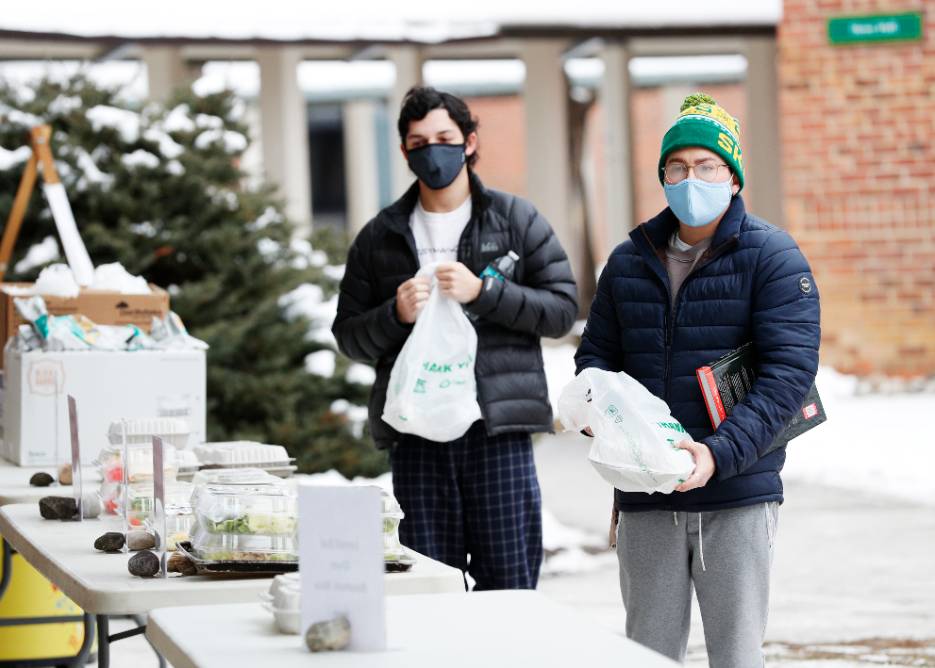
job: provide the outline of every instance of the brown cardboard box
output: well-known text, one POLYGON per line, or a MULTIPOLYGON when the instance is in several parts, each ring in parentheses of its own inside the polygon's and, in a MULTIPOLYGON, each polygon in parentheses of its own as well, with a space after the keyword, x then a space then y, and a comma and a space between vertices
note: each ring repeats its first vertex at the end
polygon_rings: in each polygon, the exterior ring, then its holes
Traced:
MULTIPOLYGON (((153 317, 164 317, 169 310, 169 294, 161 288, 151 285, 152 294, 124 294, 116 292, 83 288, 76 298, 67 298, 43 295, 48 313, 52 315, 83 315, 99 325, 136 325, 148 333, 150 329, 153 317)), ((17 295, 11 295, 7 289, 11 287, 27 288, 32 285, 28 283, 2 283, 0 289, 0 349, 15 334, 19 325, 25 322, 16 309, 13 300, 17 295)), ((0 368, 2 368, 2 355, 0 355, 0 368)))

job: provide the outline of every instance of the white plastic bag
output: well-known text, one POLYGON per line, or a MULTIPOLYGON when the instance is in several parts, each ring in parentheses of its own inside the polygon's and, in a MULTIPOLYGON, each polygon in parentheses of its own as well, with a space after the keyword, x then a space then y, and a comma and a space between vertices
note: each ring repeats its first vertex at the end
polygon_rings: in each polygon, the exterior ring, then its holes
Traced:
POLYGON ((616 373, 590 368, 584 370, 562 391, 558 404, 559 415, 565 429, 578 431, 589 426, 595 437, 588 458, 599 474, 616 488, 625 492, 670 493, 692 473, 695 463, 689 452, 675 447, 680 441, 692 438, 672 415, 666 403, 652 394, 638 381, 623 372, 616 373))
POLYGON ((421 268, 417 276, 433 276, 433 285, 430 295, 392 369, 382 419, 399 432, 413 434, 432 441, 447 442, 462 436, 475 421, 482 417, 476 394, 475 363, 477 347, 476 331, 456 301, 441 294, 434 279, 436 264, 421 268))

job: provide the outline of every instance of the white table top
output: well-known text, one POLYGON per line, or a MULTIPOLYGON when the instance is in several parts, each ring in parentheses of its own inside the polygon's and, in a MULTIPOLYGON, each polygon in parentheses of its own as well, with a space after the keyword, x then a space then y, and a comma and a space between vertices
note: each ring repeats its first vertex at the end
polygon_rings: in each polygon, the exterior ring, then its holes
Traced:
MULTIPOLYGON (((221 578, 205 576, 171 577, 167 579, 134 577, 127 570, 128 554, 104 554, 93 549, 94 539, 107 531, 121 531, 120 521, 113 517, 73 522, 41 519, 37 503, 7 505, 0 509, 0 534, 31 564, 83 609, 94 614, 140 614, 160 606, 258 602, 258 594, 268 590, 270 577, 244 578, 221 578)), ((462 571, 412 552, 417 561, 410 572, 386 574, 386 592, 391 595, 431 593, 464 592, 462 571)))
POLYGON ((388 651, 377 653, 332 652, 311 657, 300 635, 284 635, 276 632, 272 616, 257 604, 158 609, 150 613, 146 634, 153 647, 176 668, 236 668, 242 666, 273 665, 279 668, 305 667, 312 664, 320 668, 344 667, 417 668, 475 668, 512 667, 519 665, 601 668, 629 666, 644 668, 667 668, 676 663, 606 629, 533 591, 496 591, 461 595, 405 596, 386 599, 388 651))
MULTIPOLYGON (((29 480, 34 473, 45 471, 57 479, 57 469, 53 466, 21 467, 5 459, 0 458, 0 506, 18 503, 36 502, 44 496, 73 496, 73 490, 72 486, 61 486, 57 484, 47 487, 34 487, 29 485, 29 480)), ((82 467, 84 477, 83 484, 89 489, 97 489, 100 479, 97 470, 93 467, 82 467)))

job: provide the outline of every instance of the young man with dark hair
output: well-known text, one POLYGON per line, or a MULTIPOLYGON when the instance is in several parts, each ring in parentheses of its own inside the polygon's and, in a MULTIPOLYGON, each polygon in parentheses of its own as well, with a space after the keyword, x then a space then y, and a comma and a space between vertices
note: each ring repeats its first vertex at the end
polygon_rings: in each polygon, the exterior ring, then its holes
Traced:
POLYGON ((577 313, 576 287, 568 260, 547 221, 524 199, 484 187, 472 169, 477 159, 477 122, 461 98, 429 88, 413 88, 404 99, 398 122, 402 153, 418 180, 398 201, 383 210, 361 230, 350 248, 333 331, 341 351, 352 359, 376 364, 377 375, 369 406, 370 431, 378 447, 390 449, 394 490, 406 516, 399 527, 403 544, 471 574, 477 589, 535 588, 542 559, 540 495, 529 434, 553 429, 539 340, 543 336, 560 337, 569 331, 577 313), (442 444, 396 431, 381 419, 391 369, 432 289, 430 278, 414 277, 420 267, 436 263, 437 290, 460 303, 477 331, 476 381, 482 417, 459 439, 442 444), (479 276, 487 264, 512 252, 518 256, 512 276, 479 276))
POLYGON ((613 251, 600 278, 576 360, 578 371, 590 367, 629 374, 664 401, 692 438, 677 445, 694 458, 694 473, 670 495, 616 491, 614 504, 621 587, 628 637, 676 660, 685 660, 693 588, 698 596, 710 665, 717 668, 746 668, 763 665, 762 645, 767 621, 772 550, 783 492, 780 474, 786 455, 785 446, 771 451, 770 444, 800 406, 816 375, 820 337, 819 294, 807 261, 788 233, 746 212, 740 192, 745 183, 738 122, 705 94, 686 97, 679 117, 663 138, 658 170, 669 207, 631 232, 630 237, 613 251), (713 431, 696 377, 696 369, 752 340, 757 354, 756 380, 742 403, 713 431))

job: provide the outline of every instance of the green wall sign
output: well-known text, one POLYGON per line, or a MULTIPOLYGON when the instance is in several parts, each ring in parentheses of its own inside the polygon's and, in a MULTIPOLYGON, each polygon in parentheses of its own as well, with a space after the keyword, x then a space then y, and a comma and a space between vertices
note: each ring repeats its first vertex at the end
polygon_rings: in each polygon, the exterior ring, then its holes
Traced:
POLYGON ((922 15, 920 11, 900 14, 841 17, 828 19, 828 33, 830 44, 837 45, 900 41, 914 41, 922 39, 922 15))

